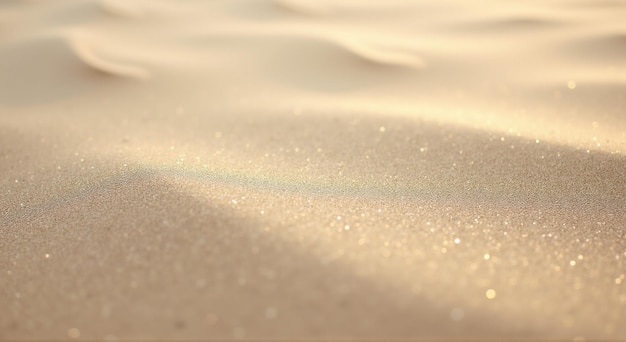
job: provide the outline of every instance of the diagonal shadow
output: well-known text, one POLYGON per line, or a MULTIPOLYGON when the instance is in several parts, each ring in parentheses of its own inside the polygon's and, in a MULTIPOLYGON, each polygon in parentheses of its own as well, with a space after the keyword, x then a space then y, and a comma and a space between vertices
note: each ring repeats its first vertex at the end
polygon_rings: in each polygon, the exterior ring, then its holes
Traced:
POLYGON ((123 339, 145 338, 198 339, 244 337, 253 338, 393 338, 482 336, 532 336, 541 332, 519 326, 516 320, 481 312, 456 323, 450 319, 450 309, 446 304, 393 287, 383 279, 373 279, 357 275, 348 266, 337 263, 325 264, 308 252, 288 243, 280 237, 263 233, 261 222, 240 217, 230 210, 182 192, 160 176, 140 171, 131 179, 110 184, 83 196, 78 196, 55 207, 13 222, 3 250, 3 269, 8 267, 9 256, 19 262, 10 280, 3 287, 2 306, 10 310, 1 320, 4 339, 39 339, 64 338, 68 327, 80 327, 81 337, 99 339, 111 334, 123 339), (9 294, 22 292, 18 306, 9 294), (49 258, 42 258, 44 253, 51 253, 49 258))
MULTIPOLYGON (((223 338, 241 336, 274 338, 313 337, 400 338, 425 337, 495 337, 546 336, 544 330, 516 317, 496 316, 489 312, 478 312, 458 322, 450 320, 451 307, 442 300, 416 295, 385 280, 362 276, 345 263, 323 264, 312 252, 279 236, 263 233, 264 222, 242 216, 227 207, 201 199, 171 184, 179 180, 198 180, 212 184, 308 196, 359 198, 364 195, 384 200, 410 199, 445 206, 453 202, 463 206, 507 206, 521 210, 541 210, 554 205, 579 213, 589 211, 625 214, 620 208, 624 194, 623 156, 599 152, 588 153, 568 147, 508 137, 505 144, 486 133, 469 129, 384 118, 362 118, 357 122, 339 118, 309 117, 279 121, 267 116, 253 123, 240 125, 225 133, 225 145, 235 149, 247 142, 256 147, 252 154, 296 143, 304 150, 320 146, 325 152, 310 172, 335 173, 339 161, 358 178, 369 173, 397 176, 376 188, 335 186, 319 184, 310 189, 306 182, 284 183, 202 171, 197 169, 136 166, 123 174, 110 169, 111 177, 87 189, 56 196, 46 203, 6 215, 3 230, 2 267, 14 272, 3 288, 1 303, 11 313, 1 318, 3 338, 64 338, 68 327, 80 327, 82 336, 96 338, 112 334, 125 339, 144 337, 176 338, 223 338), (375 162, 345 156, 367 152, 375 162), (430 177, 422 188, 410 188, 425 175, 430 177), (438 172, 452 162, 466 167, 438 172), (387 136, 376 131, 384 123, 387 136), (511 190, 508 196, 491 188, 511 190), (239 140, 237 144, 227 140, 229 134, 239 140), (457 193, 456 197, 444 197, 447 192, 457 193), (510 153, 512 143, 520 153, 510 153)), ((297 167, 297 159, 287 160, 288 169, 297 167)))

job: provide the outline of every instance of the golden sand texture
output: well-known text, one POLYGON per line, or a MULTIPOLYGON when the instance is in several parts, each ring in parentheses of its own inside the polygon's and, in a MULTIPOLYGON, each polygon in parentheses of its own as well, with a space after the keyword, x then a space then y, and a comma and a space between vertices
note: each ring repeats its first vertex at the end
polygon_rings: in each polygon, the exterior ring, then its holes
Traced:
POLYGON ((512 1, 236 0, 195 1, 137 0, 11 0, 0 5, 0 339, 170 340, 211 339, 425 339, 429 338, 626 339, 626 2, 585 0, 512 1))

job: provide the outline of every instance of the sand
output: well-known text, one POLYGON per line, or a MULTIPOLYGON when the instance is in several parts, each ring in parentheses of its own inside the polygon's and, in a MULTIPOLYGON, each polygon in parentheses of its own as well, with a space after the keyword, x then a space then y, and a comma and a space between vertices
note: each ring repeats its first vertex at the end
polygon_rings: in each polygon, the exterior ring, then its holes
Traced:
POLYGON ((227 0, 217 1, 115 0, 11 0, 0 5, 0 340, 84 339, 88 340, 337 339, 521 338, 526 339, 626 339, 626 3, 622 1, 569 0, 519 1, 227 0))

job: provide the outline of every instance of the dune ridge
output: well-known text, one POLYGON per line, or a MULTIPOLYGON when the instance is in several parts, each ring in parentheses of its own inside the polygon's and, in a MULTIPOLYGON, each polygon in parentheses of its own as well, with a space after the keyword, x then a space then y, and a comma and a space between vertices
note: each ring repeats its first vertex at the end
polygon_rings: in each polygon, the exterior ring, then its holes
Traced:
POLYGON ((112 15, 123 17, 137 18, 142 16, 145 14, 141 7, 141 3, 137 4, 130 4, 127 2, 115 0, 99 0, 98 5, 103 11, 112 15))
POLYGON ((332 9, 328 6, 318 3, 312 3, 307 1, 297 0, 274 0, 274 2, 278 7, 289 11, 295 13, 299 14, 312 15, 328 15, 332 13, 332 9))
POLYGON ((377 64, 393 66, 402 66, 419 69, 425 67, 426 65, 422 59, 415 55, 403 52, 387 51, 383 49, 376 48, 370 45, 356 41, 348 40, 340 41, 340 46, 342 46, 357 56, 367 61, 377 64))
POLYGON ((101 73, 114 76, 127 77, 137 79, 147 79, 151 76, 150 72, 143 68, 138 66, 109 61, 100 57, 94 51, 93 47, 87 42, 85 38, 73 38, 68 41, 72 49, 72 50, 80 60, 82 62, 87 66, 96 71, 101 73))

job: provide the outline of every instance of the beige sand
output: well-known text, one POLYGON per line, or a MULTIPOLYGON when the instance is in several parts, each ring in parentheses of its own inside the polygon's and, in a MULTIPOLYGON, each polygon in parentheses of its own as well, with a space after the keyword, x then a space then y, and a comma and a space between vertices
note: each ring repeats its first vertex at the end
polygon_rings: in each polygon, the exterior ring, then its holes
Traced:
POLYGON ((0 5, 0 339, 85 339, 92 340, 269 338, 452 338, 473 337, 585 339, 626 337, 626 3, 622 1, 570 0, 526 1, 223 0, 219 1, 111 0, 11 0, 0 5))

